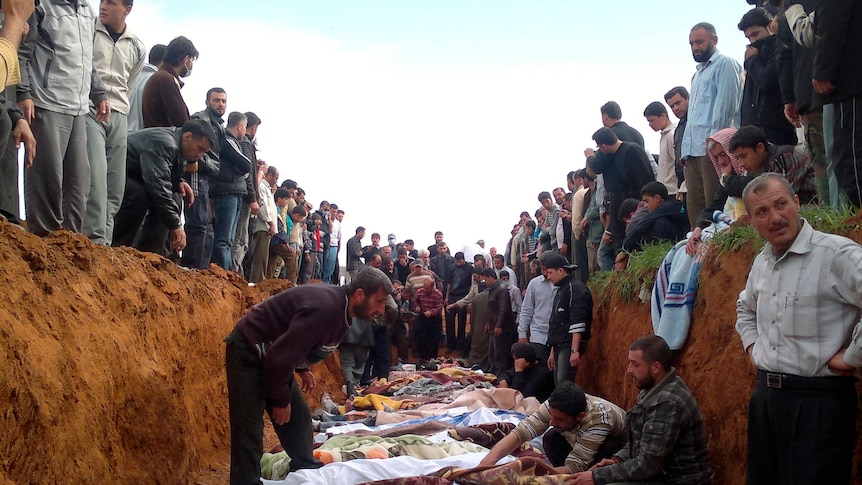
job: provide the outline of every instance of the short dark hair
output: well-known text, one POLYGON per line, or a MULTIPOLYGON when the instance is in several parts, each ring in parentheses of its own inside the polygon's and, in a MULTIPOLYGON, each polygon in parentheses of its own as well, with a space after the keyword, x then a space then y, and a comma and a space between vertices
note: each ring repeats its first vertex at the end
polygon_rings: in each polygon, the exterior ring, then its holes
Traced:
POLYGON ((163 44, 155 44, 150 50, 148 60, 149 63, 153 65, 157 65, 163 62, 167 50, 167 46, 163 44))
POLYGON ((247 116, 248 123, 247 123, 249 127, 252 126, 257 125, 261 123, 261 119, 259 117, 256 113, 250 111, 243 113, 247 116))
POLYGON ((435 235, 435 237, 438 235, 443 235, 443 232, 438 230, 439 231, 436 231, 434 235, 435 235))
POLYGON ((667 188, 663 183, 655 181, 650 181, 643 186, 640 192, 641 195, 653 196, 660 195, 663 199, 667 199, 669 196, 667 188))
POLYGON ((367 297, 378 292, 382 289, 386 294, 390 294, 393 290, 390 278, 384 273, 378 269, 367 266, 358 271, 358 272, 348 285, 348 295, 354 295, 358 289, 362 289, 367 297))
POLYGON ((307 212, 303 206, 299 205, 297 205, 291 210, 291 214, 297 214, 302 216, 303 217, 307 216, 307 212))
POLYGON ((550 199, 552 200, 552 198, 551 194, 547 191, 543 191, 539 193, 538 197, 538 201, 542 202, 542 201, 550 199))
POLYGON ((361 232, 365 231, 367 229, 362 226, 358 226, 355 231, 355 235, 356 233, 357 235, 361 232))
POLYGON ((643 360, 649 365, 655 362, 659 362, 665 371, 669 371, 671 367, 672 353, 667 343, 662 337, 655 335, 646 335, 635 340, 630 346, 629 351, 641 351, 643 356, 643 360))
POLYGON ((267 167, 266 175, 270 175, 270 176, 279 174, 278 173, 278 168, 272 165, 271 165, 267 167))
POLYGON ((536 228, 536 222, 531 219, 525 223, 525 226, 528 227, 532 228, 534 231, 536 228))
POLYGON ((660 117, 663 115, 667 117, 668 113, 663 103, 655 101, 647 105, 644 111, 644 117, 653 116, 660 117))
POLYGON ((337 210, 338 210, 338 205, 334 203, 330 203, 330 210, 334 209, 337 210))
POLYGON ((441 241, 435 244, 436 247, 441 247, 446 246, 446 243, 443 241, 441 241))
POLYGON ((475 254, 473 257, 473 261, 475 262, 480 259, 484 262, 484 256, 481 254, 475 254))
POLYGON ((636 211, 640 203, 639 199, 630 198, 623 200, 619 207, 618 218, 621 221, 625 219, 630 217, 632 213, 636 211))
POLYGON ((704 29, 709 35, 713 36, 717 35, 715 27, 711 24, 707 22, 701 22, 696 24, 692 27, 691 32, 692 32, 698 29, 704 29))
POLYGON ((572 382, 563 382, 557 386, 551 394, 548 400, 548 406, 564 413, 572 417, 576 417, 586 411, 587 404, 585 392, 579 386, 572 382))
POLYGON ((761 143, 766 147, 768 147, 769 141, 762 129, 752 125, 746 125, 737 130, 731 138, 729 144, 730 151, 734 151, 739 147, 756 149, 757 145, 761 143))
POLYGON ((291 179, 286 179, 282 182, 281 187, 287 189, 297 189, 298 187, 297 182, 291 179))
POLYGON ((668 91, 664 96, 664 98, 666 101, 678 94, 685 99, 689 99, 689 92, 685 87, 681 86, 676 86, 668 91))
POLYGON ((206 100, 208 103, 210 99, 212 94, 215 93, 226 94, 226 92, 223 88, 219 87, 213 87, 208 90, 206 96, 206 100))
POLYGON ((602 127, 593 134, 592 138, 597 144, 602 145, 614 145, 620 140, 615 133, 611 128, 602 127))
POLYGON ((498 253, 494 255, 493 259, 498 260, 496 259, 504 260, 504 259, 503 255, 498 253))
POLYGON ((179 36, 171 41, 168 45, 165 53, 163 61, 172 66, 178 66, 182 63, 183 59, 187 56, 197 59, 199 57, 199 53, 192 42, 187 38, 183 36, 179 36))
POLYGON ((601 106, 600 110, 602 114, 606 115, 612 119, 618 120, 622 118, 621 108, 617 102, 613 101, 609 101, 601 106))
POLYGON ((181 130, 181 134, 191 133, 193 137, 203 137, 210 142, 211 147, 215 145, 216 136, 209 122, 199 119, 192 119, 184 124, 181 130))
POLYGON ((415 245, 415 244, 414 240, 410 239, 405 239, 404 243, 405 245, 409 244, 411 245, 415 245))
POLYGON ((248 120, 247 116, 243 113, 239 112, 231 112, 228 117, 227 126, 229 128, 234 128, 240 125, 244 121, 248 120))
POLYGON ((772 18, 768 11, 762 7, 756 7, 744 14, 741 19, 738 25, 738 29, 743 32, 748 29, 755 26, 762 27, 766 27, 771 23, 772 18))
POLYGON ((530 343, 524 342, 517 342, 511 346, 511 354, 515 359, 519 358, 523 358, 530 364, 534 363, 538 360, 536 354, 534 347, 530 343))
POLYGON ((371 234, 371 238, 375 238, 375 237, 379 239, 382 236, 379 233, 375 232, 371 234))
POLYGON ((287 190, 282 188, 278 188, 274 194, 274 198, 275 200, 282 199, 288 199, 290 198, 290 194, 287 190))

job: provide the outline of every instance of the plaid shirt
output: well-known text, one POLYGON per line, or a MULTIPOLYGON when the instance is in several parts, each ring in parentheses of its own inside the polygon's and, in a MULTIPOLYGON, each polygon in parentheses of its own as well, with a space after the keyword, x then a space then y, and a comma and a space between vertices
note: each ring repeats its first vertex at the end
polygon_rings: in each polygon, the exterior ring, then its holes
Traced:
POLYGON ((431 291, 428 291, 424 288, 420 288, 415 292, 414 297, 415 304, 423 315, 426 311, 430 311, 432 315, 440 315, 442 312, 444 301, 442 293, 437 289, 432 287, 431 291))
POLYGON ((618 464, 597 468, 593 472, 594 484, 601 485, 616 482, 643 481, 656 478, 667 484, 691 485, 710 483, 713 476, 709 463, 702 416, 697 403, 684 381, 672 369, 662 380, 649 389, 641 391, 635 405, 626 415, 626 425, 629 435, 627 445, 614 456, 622 461, 618 464))

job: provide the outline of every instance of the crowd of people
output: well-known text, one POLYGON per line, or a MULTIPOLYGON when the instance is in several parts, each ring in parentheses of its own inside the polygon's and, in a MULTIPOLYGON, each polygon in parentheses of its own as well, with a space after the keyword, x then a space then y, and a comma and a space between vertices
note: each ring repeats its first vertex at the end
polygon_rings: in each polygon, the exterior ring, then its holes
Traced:
POLYGON ((860 336, 862 247, 847 239, 817 231, 799 216, 801 204, 862 206, 862 111, 862 58, 851 53, 862 44, 862 5, 842 0, 765 1, 745 14, 736 27, 749 41, 742 64, 717 50, 717 29, 706 21, 692 26, 688 40, 696 66, 690 87, 676 86, 645 106, 643 116, 659 137, 659 154, 647 152, 642 134, 623 121, 621 105, 611 100, 600 107, 601 125, 592 136, 597 149, 585 149, 585 168, 567 173, 564 186, 538 193, 538 209, 521 212, 504 249, 486 248, 481 240, 452 254, 439 230, 428 249, 374 233, 368 246, 361 225, 344 241, 342 208, 325 200, 315 210, 302 188, 257 157, 255 138, 262 120, 253 112, 228 111, 225 89, 210 88, 202 111, 191 114, 180 91, 199 54, 192 41, 182 36, 147 50, 126 24, 133 0, 101 0, 97 19, 85 2, 4 0, 0 48, 7 89, 0 118, 0 212, 12 222, 18 222, 17 148, 24 142, 26 228, 40 237, 60 228, 84 234, 97 244, 131 247, 168 256, 189 268, 223 267, 255 283, 271 277, 292 280, 297 286, 253 307, 226 340, 232 447, 231 483, 259 483, 263 411, 267 411, 295 469, 321 466, 311 455, 310 415, 302 393, 316 386, 310 367, 339 348, 347 395, 409 361, 431 370, 442 356, 497 375, 497 384, 543 400, 543 407, 494 448, 482 464, 492 464, 523 442, 544 433, 548 458, 577 484, 622 482, 707 483, 711 480, 703 420, 694 397, 671 366, 671 349, 661 336, 646 336, 630 345, 628 375, 642 392, 629 412, 574 385, 591 337, 593 298, 585 283, 596 270, 625 270, 630 253, 658 240, 676 243, 690 259, 698 257, 708 236, 746 213, 767 244, 755 262, 738 303, 737 332, 759 375, 749 410, 747 483, 849 483, 856 416, 855 374, 862 363, 860 336), (344 248, 347 275, 340 274, 338 258, 344 248))

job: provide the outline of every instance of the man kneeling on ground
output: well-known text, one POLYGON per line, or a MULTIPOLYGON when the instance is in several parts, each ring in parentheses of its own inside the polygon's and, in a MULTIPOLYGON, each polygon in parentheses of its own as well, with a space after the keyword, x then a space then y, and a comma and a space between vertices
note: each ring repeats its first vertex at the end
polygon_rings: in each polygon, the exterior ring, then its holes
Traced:
POLYGON ((642 484, 686 484, 697 485, 710 483, 713 476, 709 463, 702 416, 697 403, 687 386, 671 366, 671 352, 667 344, 660 336, 648 335, 635 340, 629 348, 627 374, 640 390, 636 404, 626 413, 626 427, 628 431, 628 444, 611 458, 603 459, 588 471, 577 474, 573 483, 577 485, 638 483, 642 484))
POLYGON ((590 466, 620 449, 625 442, 625 412, 613 403, 597 397, 585 394, 581 388, 572 382, 566 382, 559 385, 534 414, 522 422, 510 433, 494 446, 478 466, 493 465, 501 458, 513 452, 522 444, 545 433, 543 444, 547 457, 559 473, 573 473, 587 470, 590 466))

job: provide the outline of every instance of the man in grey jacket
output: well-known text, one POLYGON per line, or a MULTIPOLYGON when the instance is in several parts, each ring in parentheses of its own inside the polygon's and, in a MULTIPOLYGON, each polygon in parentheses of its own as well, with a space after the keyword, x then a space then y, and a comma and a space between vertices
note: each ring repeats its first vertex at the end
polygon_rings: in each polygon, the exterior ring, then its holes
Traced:
POLYGON ((17 88, 18 102, 39 146, 33 165, 25 174, 25 201, 28 229, 37 236, 44 236, 52 231, 63 228, 81 233, 90 183, 90 169, 86 149, 86 116, 89 110, 88 95, 96 107, 96 120, 100 122, 109 120, 110 109, 105 90, 93 67, 93 44, 95 25, 92 10, 86 0, 58 0, 42 2, 30 18, 30 29, 19 50, 19 62, 21 66, 21 81, 17 88))
POLYGON ((193 201, 194 195, 190 186, 181 179, 183 172, 196 172, 201 164, 208 162, 204 155, 214 144, 216 136, 207 122, 200 120, 192 120, 180 127, 158 127, 143 129, 128 136, 127 179, 123 202, 116 217, 112 242, 113 246, 132 246, 140 250, 160 254, 164 253, 166 237, 170 232, 172 248, 178 252, 186 246, 186 236, 180 221, 180 209, 175 192, 193 201))

